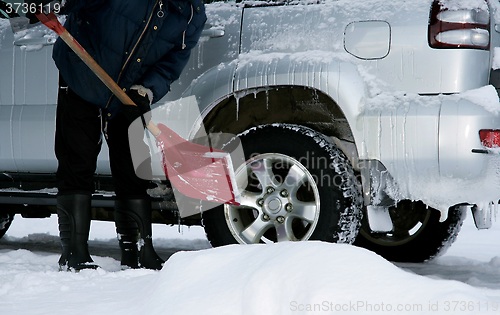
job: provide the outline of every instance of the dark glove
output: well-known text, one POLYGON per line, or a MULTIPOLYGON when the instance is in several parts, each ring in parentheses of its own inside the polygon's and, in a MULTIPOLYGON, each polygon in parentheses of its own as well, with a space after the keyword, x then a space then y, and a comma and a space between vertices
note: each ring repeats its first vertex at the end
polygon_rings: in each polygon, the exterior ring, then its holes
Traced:
POLYGON ((57 1, 49 0, 25 0, 25 1, 27 8, 26 16, 29 20, 30 24, 34 24, 40 21, 38 19, 35 15, 35 11, 39 11, 40 7, 40 6, 44 6, 44 11, 43 13, 47 14, 53 11, 53 4, 49 5, 48 4, 57 1))
POLYGON ((151 118, 150 107, 151 103, 150 96, 152 96, 152 92, 148 89, 141 86, 134 86, 128 90, 127 94, 131 99, 137 106, 129 105, 122 105, 121 112, 126 118, 129 123, 131 123, 138 118, 142 116, 143 118, 143 123, 146 127, 151 118))

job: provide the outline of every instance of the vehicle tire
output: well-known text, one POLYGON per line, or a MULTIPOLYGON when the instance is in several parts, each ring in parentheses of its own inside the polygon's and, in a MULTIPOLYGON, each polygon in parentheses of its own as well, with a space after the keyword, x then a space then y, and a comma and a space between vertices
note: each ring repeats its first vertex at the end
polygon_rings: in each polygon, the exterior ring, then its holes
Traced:
POLYGON ((214 247, 232 244, 270 243, 282 241, 294 241, 317 240, 351 244, 354 240, 361 224, 362 204, 360 185, 346 156, 323 135, 309 128, 294 125, 274 124, 253 128, 239 135, 245 156, 245 162, 235 171, 238 182, 248 180, 246 186, 240 189, 242 198, 241 206, 223 205, 203 213, 203 224, 209 241, 214 247))
POLYGON ((14 218, 14 214, 10 213, 0 213, 0 238, 2 238, 5 234, 10 226, 14 218))
POLYGON ((362 220, 362 226, 354 245, 362 247, 372 251, 382 256, 388 260, 396 262, 422 262, 433 258, 445 252, 446 250, 454 241, 459 232, 465 217, 465 211, 459 206, 449 208, 448 218, 443 222, 439 222, 440 216, 440 212, 432 208, 428 207, 421 201, 402 200, 395 206, 388 209, 391 217, 394 229, 390 232, 384 233, 379 233, 371 231, 368 225, 367 219, 362 220))

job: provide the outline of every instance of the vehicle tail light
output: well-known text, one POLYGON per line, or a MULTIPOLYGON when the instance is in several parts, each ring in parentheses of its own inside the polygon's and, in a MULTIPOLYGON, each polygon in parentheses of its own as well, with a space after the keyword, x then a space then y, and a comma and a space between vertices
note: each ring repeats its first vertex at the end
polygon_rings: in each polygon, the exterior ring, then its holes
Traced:
POLYGON ((479 131, 479 134, 482 145, 488 148, 499 148, 500 146, 500 130, 496 129, 484 129, 479 131))
POLYGON ((433 3, 430 16, 428 38, 430 47, 435 48, 463 48, 488 50, 490 46, 490 15, 486 5, 484 9, 450 9, 443 6, 441 0, 435 0, 433 3))

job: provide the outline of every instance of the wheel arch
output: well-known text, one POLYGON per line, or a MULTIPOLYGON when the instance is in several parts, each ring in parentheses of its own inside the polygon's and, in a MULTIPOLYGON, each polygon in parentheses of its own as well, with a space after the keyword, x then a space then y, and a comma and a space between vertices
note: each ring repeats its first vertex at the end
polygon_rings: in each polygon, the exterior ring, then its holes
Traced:
POLYGON ((354 142, 354 137, 349 123, 341 107, 327 95, 317 90, 307 87, 291 86, 280 86, 249 90, 234 93, 211 108, 204 116, 204 125, 209 133, 224 132, 237 134, 255 126, 276 123, 285 123, 301 125, 311 128, 328 136, 347 141, 354 142))
MULTIPOLYGON (((330 137, 334 137, 360 146, 362 142, 363 130, 357 130, 356 125, 362 110, 367 88, 357 66, 330 54, 312 51, 307 53, 283 54, 279 53, 257 54, 243 54, 237 60, 220 64, 206 72, 194 81, 182 96, 195 96, 207 132, 227 132, 236 134, 258 125, 273 123, 290 123, 307 126, 330 137)), ((200 120, 193 128, 191 135, 193 138, 199 126, 200 120)), ((357 155, 359 148, 355 148, 354 152, 345 152, 348 156, 357 155)))

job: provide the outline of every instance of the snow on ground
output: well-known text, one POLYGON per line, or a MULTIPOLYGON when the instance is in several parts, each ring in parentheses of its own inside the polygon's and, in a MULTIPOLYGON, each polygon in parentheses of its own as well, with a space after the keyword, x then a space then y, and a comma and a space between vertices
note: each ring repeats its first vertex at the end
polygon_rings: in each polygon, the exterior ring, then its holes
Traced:
MULTIPOLYGON (((118 260, 109 257, 93 256, 102 269, 77 273, 59 272, 57 266, 58 255, 45 252, 5 249, 0 248, 0 314, 117 314, 121 315, 136 314, 257 314, 447 314, 500 314, 500 226, 497 222, 491 230, 477 231, 469 217, 456 242, 445 255, 429 263, 395 265, 368 251, 351 246, 317 242, 299 243, 284 243, 269 245, 230 246, 214 249, 210 248, 201 228, 177 227, 154 226, 155 243, 157 247, 179 247, 193 251, 179 251, 172 256, 161 271, 137 270, 120 271, 118 260)), ((57 223, 55 216, 49 219, 23 219, 17 216, 6 237, 9 241, 22 240, 27 237, 43 242, 57 241, 57 223)), ((117 246, 112 222, 92 222, 91 240, 111 247, 117 246)))

